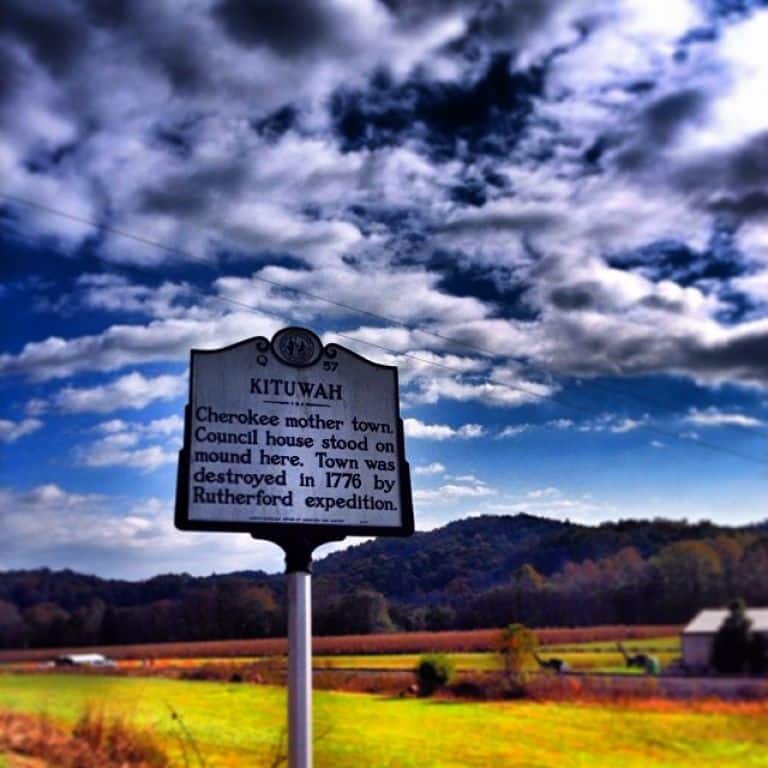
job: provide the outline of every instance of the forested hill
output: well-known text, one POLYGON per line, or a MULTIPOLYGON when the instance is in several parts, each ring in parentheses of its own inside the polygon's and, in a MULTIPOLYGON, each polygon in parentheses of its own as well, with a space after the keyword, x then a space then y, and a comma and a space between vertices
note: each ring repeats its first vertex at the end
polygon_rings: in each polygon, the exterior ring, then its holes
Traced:
POLYGON ((419 533, 407 539, 379 539, 329 555, 316 565, 315 573, 349 587, 370 586, 390 598, 406 602, 435 602, 458 578, 474 591, 480 591, 502 584, 521 566, 527 564, 546 577, 560 570, 569 562, 574 563, 605 558, 631 546, 644 558, 654 555, 666 545, 685 539, 697 540, 737 535, 739 529, 720 527, 708 522, 692 524, 676 521, 627 521, 590 526, 538 517, 526 514, 511 516, 480 516, 457 521, 430 532, 419 533))
MULTIPOLYGON (((314 615, 317 633, 334 633, 500 626, 515 620, 538 626, 620 623, 677 623, 687 621, 699 608, 720 605, 737 595, 753 605, 768 605, 768 523, 741 528, 663 520, 618 522, 589 526, 522 515, 471 517, 407 539, 376 539, 327 556, 315 564, 314 615)), ((168 574, 139 582, 106 579, 72 572, 43 570, 0 572, 0 647, 43 646, 193 640, 278 635, 285 631, 285 584, 282 575, 250 571, 204 577, 168 574)))

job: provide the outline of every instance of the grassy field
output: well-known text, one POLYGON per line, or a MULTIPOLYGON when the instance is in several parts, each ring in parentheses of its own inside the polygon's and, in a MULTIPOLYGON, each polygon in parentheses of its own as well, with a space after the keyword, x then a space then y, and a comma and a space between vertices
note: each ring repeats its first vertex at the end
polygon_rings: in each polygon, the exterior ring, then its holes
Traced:
MULTIPOLYGON (((573 672, 583 672, 638 675, 643 673, 643 669, 627 667, 614 642, 603 641, 544 646, 539 649, 542 658, 558 658, 566 662, 573 672)), ((239 666, 252 665, 282 668, 287 667, 287 658, 281 655, 269 656, 156 658, 149 667, 140 659, 123 659, 116 662, 119 670, 142 670, 150 675, 169 667, 184 671, 212 665, 221 665, 231 669, 239 666)), ((365 654, 314 654, 313 667, 317 670, 357 670, 412 671, 419 664, 421 653, 369 653, 365 654)), ((668 637, 628 640, 624 645, 628 653, 652 652, 664 667, 680 654, 679 638, 668 637)), ((500 670, 503 665, 498 654, 491 652, 447 652, 457 672, 488 672, 500 670)), ((24 662, 5 666, 34 672, 38 662, 24 662)), ((530 668, 533 672, 539 668, 532 660, 530 668)))
MULTIPOLYGON (((414 670, 421 657, 417 654, 383 654, 379 655, 320 656, 313 658, 313 666, 317 669, 365 669, 388 670, 414 670)), ((566 662, 573 671, 580 671, 640 674, 642 670, 635 668, 627 668, 623 658, 619 652, 581 651, 556 652, 546 648, 541 651, 542 658, 556 657, 566 662)), ((452 659, 456 670, 469 672, 498 670, 503 667, 498 654, 484 653, 450 653, 446 656, 452 659)), ((666 651, 655 654, 663 666, 680 654, 666 651)), ((536 669, 536 665, 531 665, 531 669, 536 669)))
MULTIPOLYGON (((628 652, 679 653, 681 648, 679 635, 662 636, 627 640, 621 643, 628 652)), ((597 641, 595 642, 563 643, 546 646, 542 650, 552 654, 563 652, 618 653, 616 641, 597 641)))
MULTIPOLYGON (((768 765, 768 709, 755 705, 722 705, 703 711, 688 711, 677 705, 660 702, 659 708, 518 702, 502 703, 474 703, 388 698, 330 692, 315 692, 316 765, 353 768, 365 765, 393 768, 509 766, 516 768, 613 768, 682 767, 743 768, 768 765)), ((138 725, 148 726, 164 740, 179 765, 183 765, 182 749, 187 749, 189 766, 199 765, 190 751, 192 744, 171 712, 176 711, 209 768, 270 765, 280 744, 285 719, 285 691, 274 687, 157 679, 43 675, 4 675, 0 677, 0 708, 40 713, 72 724, 86 706, 104 707, 138 725)))
MULTIPOLYGON (((636 668, 627 668, 615 642, 597 642, 573 643, 541 647, 540 653, 543 658, 557 657, 567 662, 571 669, 578 671, 593 671, 634 674, 643 672, 636 668)), ((418 665, 420 653, 378 653, 374 654, 314 654, 313 666, 317 669, 413 670, 418 665)), ((679 638, 674 636, 628 640, 623 645, 629 653, 652 652, 664 666, 680 654, 679 638)), ((485 652, 447 652, 457 671, 474 672, 494 671, 501 669, 501 659, 497 653, 485 652)), ((188 658, 159 660, 155 663, 182 667, 195 666, 204 663, 231 663, 241 664, 265 661, 259 657, 239 657, 232 658, 218 657, 214 658, 188 658)), ((276 656, 267 658, 266 662, 286 666, 286 656, 276 656)), ((119 666, 128 668, 140 666, 140 662, 128 660, 119 662, 119 666)))

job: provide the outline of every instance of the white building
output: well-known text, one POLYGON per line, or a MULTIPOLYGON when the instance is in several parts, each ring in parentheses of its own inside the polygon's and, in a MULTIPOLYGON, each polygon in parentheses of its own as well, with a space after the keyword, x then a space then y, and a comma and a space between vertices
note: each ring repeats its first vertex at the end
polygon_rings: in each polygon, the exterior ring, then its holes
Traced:
POLYGON ((115 662, 101 654, 97 653, 84 653, 82 654, 64 654, 57 657, 53 663, 57 666, 87 666, 96 667, 115 666, 115 662))
MULTIPOLYGON (((724 621, 730 613, 728 609, 707 609, 701 611, 682 631, 681 640, 683 665, 690 670, 705 671, 710 665, 714 637, 724 621)), ((751 622, 751 630, 764 635, 768 641, 768 608, 746 608, 745 612, 746 616, 751 622)))

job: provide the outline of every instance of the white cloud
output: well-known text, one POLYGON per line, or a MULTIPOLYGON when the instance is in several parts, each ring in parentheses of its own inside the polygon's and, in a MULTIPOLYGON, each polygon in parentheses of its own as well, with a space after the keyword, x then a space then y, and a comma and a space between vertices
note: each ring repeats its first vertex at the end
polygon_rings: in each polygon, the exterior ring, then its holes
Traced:
POLYGON ((498 437, 500 439, 516 437, 528 431, 530 428, 530 424, 520 424, 516 425, 509 425, 505 427, 499 432, 498 437))
POLYGON ((632 431, 643 426, 644 422, 643 420, 639 420, 627 418, 622 418, 608 427, 609 431, 620 434, 632 431))
POLYGON ((55 484, 43 484, 24 492, 0 487, 0 516, 4 533, 0 540, 0 559, 10 568, 29 568, 45 566, 52 568, 72 568, 81 572, 96 572, 103 576, 126 578, 147 578, 159 573, 190 572, 201 575, 228 569, 259 567, 271 571, 279 570, 283 557, 276 547, 245 535, 227 534, 184 533, 173 528, 173 502, 152 497, 130 501, 125 498, 69 491, 55 484))
POLYGON ((178 376, 164 375, 148 378, 137 372, 131 372, 104 385, 87 388, 66 387, 56 394, 53 399, 54 404, 62 411, 70 413, 82 413, 86 412, 101 413, 126 409, 140 410, 156 400, 171 400, 183 395, 187 387, 187 375, 183 374, 178 376))
POLYGON ((510 495, 489 504, 486 511, 496 514, 514 514, 523 513, 562 520, 566 518, 574 522, 580 522, 588 524, 615 519, 619 513, 615 506, 609 503, 594 499, 590 494, 580 494, 568 493, 552 485, 542 488, 535 488, 518 495, 510 495))
POLYGON ((532 499, 539 499, 546 498, 559 497, 563 494, 556 488, 551 486, 546 488, 530 490, 526 494, 527 498, 532 499))
POLYGON ((478 438, 485 435, 485 430, 480 424, 466 424, 456 428, 447 425, 437 424, 428 424, 414 418, 405 418, 404 423, 404 430, 407 437, 418 439, 427 439, 440 441, 452 439, 465 439, 478 438))
POLYGON ((707 427, 734 426, 748 428, 757 428, 764 427, 766 423, 757 418, 736 412, 728 412, 722 411, 714 407, 710 407, 703 410, 693 408, 685 417, 686 422, 700 426, 707 427))
MULTIPOLYGON (((394 270, 381 263, 363 269, 340 262, 328 267, 321 266, 311 270, 293 270, 275 266, 267 267, 259 272, 258 276, 317 296, 332 297, 333 301, 343 305, 362 308, 368 312, 409 322, 440 319, 449 316, 459 320, 470 321, 486 317, 489 309, 484 303, 473 297, 461 297, 450 294, 438 287, 442 275, 418 267, 394 270), (391 301, 396 296, 398 301, 391 301)), ((327 302, 320 302, 324 315, 348 314, 349 310, 327 302)))
POLYGON ((476 499, 494 495, 498 492, 478 479, 465 484, 453 483, 447 483, 433 489, 418 489, 413 492, 414 501, 419 504, 431 504, 437 502, 449 503, 469 499, 476 499))
POLYGON ((112 371, 131 365, 160 361, 178 361, 187 359, 191 348, 218 348, 252 335, 270 336, 283 325, 279 320, 253 312, 232 312, 227 314, 212 314, 205 319, 176 318, 167 320, 155 320, 146 325, 112 325, 101 333, 67 339, 52 336, 42 341, 26 343, 19 354, 0 353, 0 374, 24 375, 34 380, 45 380, 68 377, 83 371, 112 371))
POLYGON ((427 465, 423 465, 414 467, 414 475, 431 475, 444 473, 446 469, 444 465, 438 462, 433 462, 427 465))
POLYGON ((719 92, 715 93, 709 110, 710 116, 704 125, 693 127, 683 138, 692 147, 697 150, 716 148, 735 144, 754 134, 764 131, 768 120, 768 106, 764 97, 764 86, 766 67, 764 45, 768 35, 768 13, 758 12, 726 27, 723 31, 717 47, 717 63, 723 72, 719 92))
POLYGON ((104 438, 79 451, 78 455, 81 463, 91 468, 106 467, 116 467, 136 469, 146 472, 150 472, 165 466, 174 464, 178 456, 177 452, 155 445, 143 447, 136 447, 137 438, 133 435, 123 434, 104 438))
POLYGON ((104 436, 89 444, 78 448, 76 454, 78 462, 89 467, 118 467, 136 469, 145 472, 151 472, 176 463, 182 440, 184 423, 182 418, 177 415, 153 420, 147 423, 132 423, 119 419, 114 419, 95 425, 94 431, 104 436), (164 442, 149 442, 159 440, 164 442))
POLYGON ((184 427, 184 419, 175 414, 170 416, 153 420, 146 425, 146 431, 150 434, 155 435, 172 436, 181 435, 184 427))
POLYGON ((12 443, 24 436, 32 433, 40 429, 44 425, 41 420, 34 418, 26 418, 21 421, 16 422, 11 420, 0 419, 0 442, 12 443))
POLYGON ((549 421, 546 426, 560 430, 568 430, 572 429, 581 432, 606 432, 616 434, 622 434, 632 432, 647 425, 649 420, 649 415, 645 414, 639 418, 620 417, 614 414, 603 414, 594 418, 583 420, 579 422, 569 419, 560 419, 549 421))
MULTIPOLYGON (((137 313, 156 318, 167 318, 181 314, 189 315, 189 307, 176 305, 178 300, 189 298, 192 293, 190 286, 184 283, 179 284, 166 281, 157 286, 133 283, 123 276, 108 273, 96 274, 89 273, 79 277, 77 281, 77 293, 72 300, 79 302, 85 309, 125 313, 137 313)), ((63 311, 65 307, 61 301, 57 305, 59 311, 63 311)))

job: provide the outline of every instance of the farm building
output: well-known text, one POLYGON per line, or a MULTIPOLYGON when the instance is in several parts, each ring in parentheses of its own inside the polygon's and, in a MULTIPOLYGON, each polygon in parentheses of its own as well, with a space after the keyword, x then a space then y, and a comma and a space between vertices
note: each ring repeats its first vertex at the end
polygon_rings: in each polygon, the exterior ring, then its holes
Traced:
POLYGON ((104 654, 93 653, 87 654, 64 654, 57 657, 54 661, 55 666, 90 666, 95 667, 114 666, 114 662, 103 655, 104 654))
MULTIPOLYGON (((714 637, 729 614, 728 609, 707 609, 701 611, 682 631, 681 640, 683 664, 687 668, 693 670, 705 670, 710 666, 714 637)), ((747 608, 744 613, 751 622, 751 631, 762 634, 768 641, 768 608, 747 608)))

